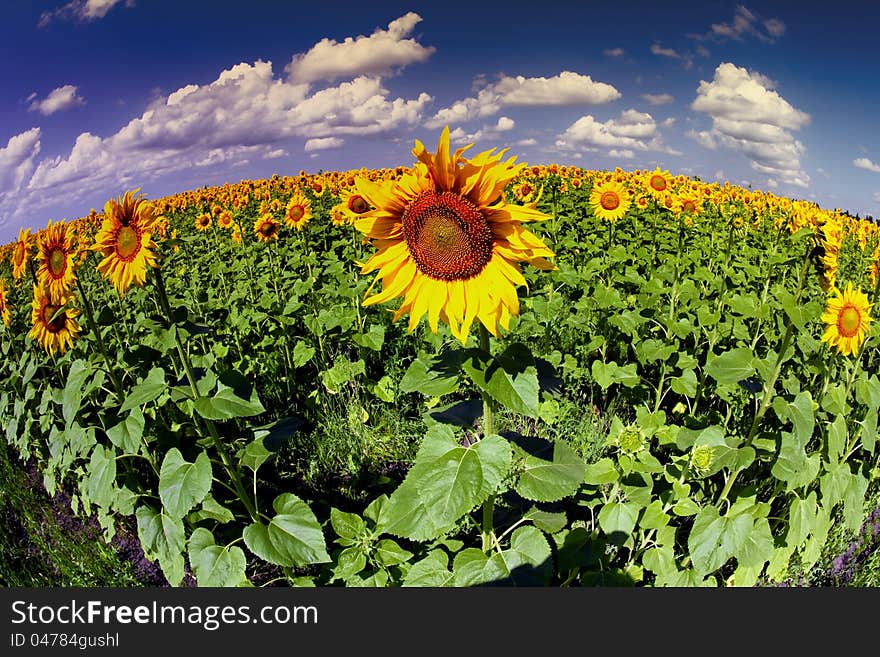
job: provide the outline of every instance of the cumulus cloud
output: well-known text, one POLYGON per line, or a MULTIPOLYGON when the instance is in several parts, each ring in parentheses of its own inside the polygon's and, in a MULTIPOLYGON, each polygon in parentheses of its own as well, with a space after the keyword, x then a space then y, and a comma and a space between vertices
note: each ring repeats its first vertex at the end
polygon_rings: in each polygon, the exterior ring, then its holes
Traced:
POLYGON ((787 183, 803 187, 807 186, 810 177, 801 169, 800 159, 805 150, 803 144, 795 139, 791 132, 809 124, 810 116, 794 107, 775 90, 775 84, 763 75, 738 67, 731 63, 722 63, 717 67, 712 82, 701 81, 691 109, 708 114, 712 119, 711 130, 692 131, 687 134, 706 148, 714 149, 723 147, 738 151, 750 159, 753 169, 787 183))
POLYGON ((33 170, 35 161, 40 151, 41 146, 40 139, 41 133, 40 128, 35 127, 27 131, 11 137, 5 147, 0 148, 0 208, 5 208, 7 202, 14 194, 18 192, 33 170))
POLYGON ((85 105, 84 99, 78 95, 78 87, 73 85, 65 85, 52 90, 44 99, 36 99, 36 94, 31 94, 28 99, 31 103, 29 107, 29 111, 37 111, 46 116, 78 106, 85 105))
POLYGON ((307 140, 304 146, 304 151, 308 152, 338 148, 345 144, 343 139, 335 137, 325 137, 323 138, 314 138, 307 140))
POLYGON ((855 167, 878 173, 880 173, 880 166, 869 159, 864 157, 853 160, 853 164, 855 167))
POLYGON ((674 97, 668 93, 656 94, 645 93, 640 97, 650 104, 655 106, 667 104, 674 102, 674 97))
MULTIPOLYGON (((123 3, 123 0, 73 0, 55 9, 42 12, 38 23, 38 27, 45 27, 54 19, 79 21, 80 22, 90 22, 104 18, 111 9, 117 5, 123 3)), ((124 0, 125 7, 134 7, 134 0, 124 0)))
POLYGON ((295 55, 285 69, 292 82, 299 83, 355 77, 360 75, 373 76, 385 75, 410 64, 424 62, 437 50, 433 47, 421 45, 418 41, 409 37, 415 27, 422 19, 418 14, 411 12, 389 23, 387 30, 377 29, 369 36, 347 37, 341 43, 325 37, 305 53, 295 55))
POLYGON ((522 76, 513 77, 501 75, 498 80, 480 89, 476 96, 457 101, 448 107, 441 109, 425 123, 426 127, 435 128, 494 115, 506 106, 565 106, 602 104, 621 98, 620 92, 610 84, 593 81, 590 76, 568 71, 564 71, 550 78, 540 77, 527 78, 522 76))
POLYGON ((650 114, 628 109, 621 113, 619 117, 603 122, 598 121, 591 114, 580 118, 567 128, 565 132, 558 136, 555 144, 558 149, 568 151, 587 151, 608 150, 609 155, 620 157, 631 157, 634 151, 659 151, 671 154, 681 154, 664 145, 655 121, 650 114))
POLYGON ((516 142, 516 145, 523 146, 532 146, 537 144, 537 140, 533 138, 525 138, 527 139, 523 139, 516 142))
POLYGON ((512 130, 515 126, 515 122, 511 119, 502 115, 498 120, 495 126, 495 130, 499 132, 512 130))
POLYGON ((457 127, 450 132, 450 139, 453 143, 462 144, 490 140, 498 138, 501 132, 505 132, 511 130, 515 127, 515 121, 507 117, 500 117, 495 125, 487 125, 480 129, 472 133, 468 133, 460 127, 457 127))
POLYGON ((756 39, 765 43, 771 44, 785 33, 786 27, 782 21, 776 18, 763 19, 743 5, 738 5, 735 9, 733 19, 729 22, 713 23, 707 33, 699 34, 691 34, 690 37, 696 40, 707 40, 719 42, 730 40, 743 41, 749 37, 756 39))

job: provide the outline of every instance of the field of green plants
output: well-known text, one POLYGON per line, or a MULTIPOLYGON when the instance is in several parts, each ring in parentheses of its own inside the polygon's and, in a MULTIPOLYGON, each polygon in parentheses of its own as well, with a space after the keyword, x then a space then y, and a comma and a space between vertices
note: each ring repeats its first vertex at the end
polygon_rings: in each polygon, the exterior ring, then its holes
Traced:
POLYGON ((495 584, 554 586, 747 586, 786 583, 880 585, 879 331, 871 315, 880 285, 880 234, 875 223, 800 201, 656 171, 606 172, 567 167, 527 167, 490 155, 449 154, 448 134, 433 155, 416 146, 416 166, 404 152, 398 169, 305 174, 206 188, 152 201, 147 190, 110 201, 103 212, 56 225, 3 247, 0 424, 22 471, 29 462, 51 497, 64 490, 76 515, 95 518, 106 542, 128 526, 171 586, 468 586, 495 584))

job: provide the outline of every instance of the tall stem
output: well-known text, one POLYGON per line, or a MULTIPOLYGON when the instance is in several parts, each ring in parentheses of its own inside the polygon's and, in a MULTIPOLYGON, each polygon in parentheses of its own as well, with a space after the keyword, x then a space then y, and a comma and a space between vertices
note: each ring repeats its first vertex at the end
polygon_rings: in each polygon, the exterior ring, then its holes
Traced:
MULTIPOLYGON (((489 552, 494 544, 494 510, 495 496, 491 495, 483 504, 482 509, 482 548, 484 552, 489 552)), ((486 392, 481 392, 483 403, 483 438, 495 433, 494 410, 494 402, 486 392)), ((485 326, 479 323, 480 349, 491 356, 491 347, 489 333, 485 326)))
POLYGON ((95 336, 99 351, 104 359, 108 374, 113 385, 117 398, 121 402, 124 398, 124 391, 114 369, 108 353, 101 333, 94 319, 94 313, 88 296, 79 278, 77 278, 77 287, 83 302, 83 306, 90 329, 95 336))

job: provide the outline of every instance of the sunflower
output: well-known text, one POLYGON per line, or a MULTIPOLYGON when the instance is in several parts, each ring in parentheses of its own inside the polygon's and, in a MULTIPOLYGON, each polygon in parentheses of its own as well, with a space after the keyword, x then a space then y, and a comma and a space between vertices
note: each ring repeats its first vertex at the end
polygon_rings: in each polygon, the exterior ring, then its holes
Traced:
POLYGON ((338 208, 347 218, 348 220, 352 222, 365 213, 373 209, 371 205, 355 190, 345 190, 340 195, 340 203, 334 209, 338 208))
POLYGON ((11 322, 11 314, 9 309, 7 296, 8 294, 8 290, 5 279, 0 279, 0 316, 5 326, 9 326, 11 322))
POLYGON ((258 240, 262 242, 267 242, 278 239, 280 224, 269 212, 254 220, 254 232, 258 240))
POLYGON ((198 231, 203 232, 207 231, 210 227, 212 223, 212 216, 208 213, 202 213, 196 217, 195 222, 195 227, 198 231))
POLYGON ((62 355, 72 345, 73 339, 79 335, 80 328, 75 319, 80 312, 72 306, 73 296, 70 292, 64 292, 58 296, 39 286, 34 285, 34 296, 32 304, 32 322, 33 326, 28 336, 39 342, 42 347, 50 354, 54 354, 56 350, 62 355))
POLYGON ((696 217, 703 213, 703 200, 699 195, 691 193, 679 193, 674 200, 673 212, 677 215, 684 214, 696 217))
POLYGON ((232 214, 227 210, 225 210, 220 213, 218 217, 217 222, 220 227, 224 229, 230 229, 233 225, 233 219, 232 214))
POLYGON ((378 304, 400 296, 404 298, 394 317, 394 321, 409 312, 409 331, 413 331, 426 312, 431 330, 436 333, 440 319, 449 324, 452 333, 464 344, 476 318, 497 338, 499 325, 508 330, 510 317, 520 312, 516 287, 526 283, 517 263, 526 262, 546 271, 555 267, 544 258, 555 255, 538 237, 521 227, 521 222, 549 218, 532 205, 507 204, 502 193, 508 183, 522 173, 525 164, 514 165, 515 157, 502 162, 505 151, 488 150, 469 160, 461 156, 470 145, 449 153, 449 128, 443 128, 435 154, 429 153, 418 139, 412 152, 419 162, 398 180, 374 183, 358 178, 357 190, 375 209, 359 217, 354 226, 379 248, 362 268, 362 273, 377 271, 375 282, 381 279, 383 290, 365 299, 364 305, 378 304))
POLYGON ((590 204, 596 217, 611 222, 615 222, 626 214, 631 202, 628 191, 619 183, 612 180, 594 185, 589 198, 590 204))
POLYGON ((286 205, 285 220, 286 225, 300 230, 306 225, 312 216, 311 211, 311 204, 308 198, 303 194, 301 190, 297 190, 293 194, 286 205))
POLYGON ((93 250, 100 251, 104 257, 97 267, 98 271, 112 282, 120 295, 124 294, 132 284, 143 286, 146 279, 147 266, 157 267, 155 256, 152 251, 156 246, 152 239, 154 212, 153 206, 136 193, 138 189, 124 193, 123 197, 108 200, 105 206, 103 223, 97 235, 93 250))
POLYGON ((20 229, 17 240, 14 245, 12 257, 13 271, 13 278, 17 280, 23 277, 30 257, 30 229, 20 229))
POLYGON ((826 329, 822 336, 821 340, 837 347, 839 353, 846 355, 856 355, 867 334, 872 321, 870 314, 872 304, 868 304, 868 296, 860 290, 853 290, 851 281, 842 293, 837 287, 833 289, 833 296, 828 299, 825 311, 821 318, 826 325, 826 329))
POLYGON ((53 224, 51 219, 46 229, 39 234, 38 239, 37 259, 40 263, 37 272, 37 277, 40 285, 56 295, 71 289, 75 281, 74 272, 77 259, 77 250, 76 237, 71 225, 62 223, 53 224))
POLYGON ((661 171, 659 167, 652 171, 644 173, 644 185, 647 192, 658 202, 662 202, 671 190, 672 178, 668 170, 661 171))

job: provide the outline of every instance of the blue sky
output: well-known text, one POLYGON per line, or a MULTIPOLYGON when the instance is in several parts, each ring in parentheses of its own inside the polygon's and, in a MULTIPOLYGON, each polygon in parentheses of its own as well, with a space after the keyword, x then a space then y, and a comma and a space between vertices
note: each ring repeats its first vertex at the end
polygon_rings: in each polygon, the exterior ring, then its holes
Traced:
POLYGON ((529 164, 573 164, 592 169, 652 167, 758 188, 863 215, 880 215, 880 90, 874 31, 880 11, 860 4, 785 2, 495 2, 367 3, 195 0, 28 0, 3 3, 0 39, 0 243, 14 239, 20 227, 43 228, 49 220, 74 219, 130 188, 140 187, 150 199, 202 186, 299 172, 409 165, 415 137, 432 147, 446 123, 457 142, 476 141, 476 149, 505 146, 529 164))

